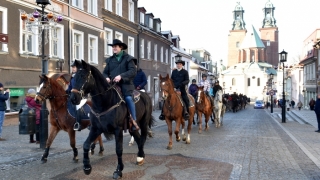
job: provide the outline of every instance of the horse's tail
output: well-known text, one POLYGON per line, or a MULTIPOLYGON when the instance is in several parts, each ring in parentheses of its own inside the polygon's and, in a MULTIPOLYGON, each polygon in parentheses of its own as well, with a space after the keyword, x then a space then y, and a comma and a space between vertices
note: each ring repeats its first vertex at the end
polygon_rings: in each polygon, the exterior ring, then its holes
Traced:
POLYGON ((104 135, 105 137, 108 141, 113 140, 113 134, 112 133, 104 132, 104 135))
POLYGON ((149 128, 150 128, 155 125, 156 120, 155 119, 151 114, 151 119, 149 121, 149 125, 148 123, 149 128))

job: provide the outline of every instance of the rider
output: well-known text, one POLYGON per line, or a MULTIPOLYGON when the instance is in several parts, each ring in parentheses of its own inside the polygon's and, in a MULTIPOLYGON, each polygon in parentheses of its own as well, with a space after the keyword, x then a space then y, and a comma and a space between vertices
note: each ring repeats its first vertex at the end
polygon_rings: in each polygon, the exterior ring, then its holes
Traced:
POLYGON ((197 95, 197 93, 196 95, 198 88, 198 86, 196 84, 196 79, 194 79, 193 78, 192 83, 189 87, 189 94, 191 94, 194 98, 195 100, 197 95))
POLYGON ((130 118, 130 128, 132 125, 132 130, 138 130, 140 129, 136 121, 136 112, 135 105, 133 99, 132 93, 135 88, 133 83, 136 73, 135 58, 130 55, 123 50, 127 50, 127 45, 118 39, 114 39, 112 44, 107 44, 112 47, 114 55, 106 59, 106 65, 104 69, 103 74, 109 84, 112 81, 117 83, 121 88, 126 103, 131 115, 130 118))
MULTIPOLYGON (((73 89, 75 81, 74 83, 74 77, 77 71, 77 68, 75 64, 75 62, 74 60, 71 64, 71 69, 72 73, 70 82, 67 90, 66 91, 67 94, 70 95, 72 89, 73 89)), ((81 130, 81 122, 80 113, 76 112, 76 123, 74 125, 74 130, 82 131, 81 130), (78 115, 79 113, 79 117, 78 115)), ((69 103, 70 99, 68 99, 68 105, 70 108, 75 108, 75 106, 71 103, 70 102, 69 103)))
POLYGON ((220 90, 222 90, 222 88, 219 84, 219 82, 217 79, 214 85, 213 90, 214 98, 216 93, 216 92, 220 90))
MULTIPOLYGON (((186 92, 186 86, 189 82, 189 75, 187 70, 183 69, 183 67, 185 64, 185 62, 181 60, 175 61, 177 68, 172 71, 171 77, 172 81, 173 79, 174 87, 176 90, 181 92, 181 96, 184 102, 184 119, 187 120, 189 119, 189 115, 188 111, 189 107, 189 99, 186 92)), ((165 120, 165 118, 163 114, 163 109, 159 118, 161 120, 165 120)))
POLYGON ((209 98, 212 106, 214 105, 213 101, 209 94, 210 90, 210 83, 207 79, 207 75, 206 74, 202 74, 202 80, 200 82, 200 86, 203 86, 203 89, 205 93, 209 98))
POLYGON ((145 92, 145 86, 147 83, 147 79, 145 74, 140 67, 139 69, 136 62, 135 62, 137 70, 137 73, 135 77, 133 82, 136 89, 141 91, 144 92, 145 92))

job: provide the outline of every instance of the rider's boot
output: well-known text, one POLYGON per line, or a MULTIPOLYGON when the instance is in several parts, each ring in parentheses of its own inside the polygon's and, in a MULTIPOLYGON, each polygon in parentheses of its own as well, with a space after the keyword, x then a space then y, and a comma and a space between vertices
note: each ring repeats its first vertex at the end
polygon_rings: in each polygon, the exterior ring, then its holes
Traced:
POLYGON ((188 112, 189 107, 188 109, 185 102, 183 108, 184 114, 184 118, 186 121, 189 120, 190 116, 188 112))
POLYGON ((138 130, 136 131, 140 130, 140 128, 137 123, 136 120, 133 119, 131 115, 130 116, 130 121, 129 119, 130 126, 130 130, 133 129, 131 130, 135 131, 138 130))

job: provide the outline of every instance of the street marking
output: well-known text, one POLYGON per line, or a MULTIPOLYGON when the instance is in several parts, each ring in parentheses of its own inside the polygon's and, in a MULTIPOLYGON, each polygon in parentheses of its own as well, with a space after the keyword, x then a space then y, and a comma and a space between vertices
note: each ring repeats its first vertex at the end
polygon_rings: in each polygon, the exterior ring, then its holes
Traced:
POLYGON ((287 134, 301 149, 315 164, 320 170, 320 160, 313 156, 308 149, 306 149, 304 145, 299 142, 299 140, 298 140, 284 127, 272 116, 270 116, 287 134))

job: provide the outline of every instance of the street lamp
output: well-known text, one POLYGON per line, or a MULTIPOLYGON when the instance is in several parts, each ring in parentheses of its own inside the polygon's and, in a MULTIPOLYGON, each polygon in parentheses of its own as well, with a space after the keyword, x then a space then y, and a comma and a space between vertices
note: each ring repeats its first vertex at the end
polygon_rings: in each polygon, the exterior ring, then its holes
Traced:
POLYGON ((287 60, 287 51, 286 53, 283 49, 283 51, 279 53, 280 57, 280 64, 282 61, 283 65, 283 93, 282 108, 282 123, 286 123, 286 117, 285 115, 286 111, 285 113, 286 103, 285 96, 284 79, 285 69, 284 62, 288 61, 287 60))
MULTIPOLYGON (((34 35, 38 35, 39 45, 41 40, 41 48, 42 54, 41 52, 42 64, 42 75, 48 74, 48 59, 45 54, 45 42, 48 42, 48 37, 49 35, 48 30, 56 28, 57 22, 61 22, 63 18, 61 15, 57 15, 52 12, 45 13, 44 9, 47 5, 51 5, 50 0, 36 0, 37 5, 40 5, 41 9, 41 13, 35 9, 33 13, 27 14, 24 10, 20 10, 21 15, 20 15, 25 27, 34 35)), ((44 101, 40 112, 40 128, 39 132, 40 140, 40 148, 45 148, 48 137, 48 111, 46 105, 46 101, 44 101)), ((28 41, 32 41, 29 38, 28 41)))
POLYGON ((271 113, 273 113, 273 92, 274 94, 272 86, 273 82, 273 78, 274 74, 272 73, 270 73, 271 87, 271 91, 269 92, 271 97, 271 113))

